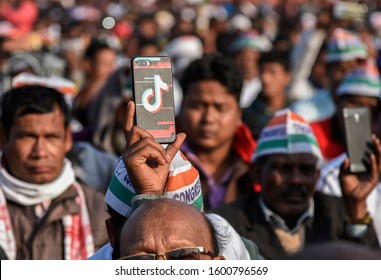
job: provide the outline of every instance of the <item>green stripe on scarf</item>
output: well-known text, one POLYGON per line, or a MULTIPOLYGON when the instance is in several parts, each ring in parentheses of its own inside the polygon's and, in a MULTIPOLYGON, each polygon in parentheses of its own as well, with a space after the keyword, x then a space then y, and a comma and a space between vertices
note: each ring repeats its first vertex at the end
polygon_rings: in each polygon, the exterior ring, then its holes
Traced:
MULTIPOLYGON (((349 77, 351 78, 344 79, 343 84, 348 86, 354 84, 368 85, 369 86, 375 88, 379 88, 381 85, 381 83, 378 81, 372 81, 366 78, 354 77, 349 77)), ((377 79, 377 77, 374 78, 377 79)))
POLYGON ((200 193, 198 197, 192 204, 192 205, 201 211, 203 208, 203 197, 201 193, 200 193))
POLYGON ((307 142, 316 146, 317 147, 319 147, 315 139, 314 139, 309 136, 300 134, 295 134, 297 135, 289 135, 287 139, 277 139, 266 141, 263 142, 258 145, 257 150, 259 152, 262 150, 264 150, 276 148, 287 148, 288 144, 301 143, 305 143, 307 142))
POLYGON ((127 189, 117 178, 116 176, 113 176, 111 182, 109 186, 109 190, 120 200, 129 206, 132 207, 131 200, 136 194, 127 189))
POLYGON ((330 49, 329 50, 330 46, 328 46, 328 51, 327 55, 329 56, 330 55, 336 54, 335 55, 339 54, 343 54, 354 53, 358 51, 361 51, 365 53, 366 55, 366 50, 365 48, 360 46, 350 47, 342 49, 338 48, 335 45, 335 48, 330 49))

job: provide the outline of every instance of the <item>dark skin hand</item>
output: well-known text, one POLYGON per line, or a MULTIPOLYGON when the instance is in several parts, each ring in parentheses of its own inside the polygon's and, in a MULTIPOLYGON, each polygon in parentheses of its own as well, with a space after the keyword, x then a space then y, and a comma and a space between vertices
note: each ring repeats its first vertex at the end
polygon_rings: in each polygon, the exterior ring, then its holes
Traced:
POLYGON ((167 180, 171 161, 179 150, 186 137, 184 133, 178 133, 174 143, 170 144, 165 148, 155 140, 150 133, 134 124, 135 105, 133 101, 129 101, 125 117, 125 122, 124 131, 126 142, 126 146, 122 155, 123 161, 126 167, 127 172, 137 194, 163 194, 167 180))
POLYGON ((349 166, 349 160, 347 157, 341 166, 340 171, 340 182, 342 190, 342 195, 344 199, 348 216, 350 220, 355 220, 364 218, 367 213, 366 199, 371 192, 376 186, 379 180, 379 175, 381 172, 381 144, 379 139, 374 135, 372 135, 372 139, 374 146, 374 150, 375 152, 370 155, 370 160, 371 166, 368 173, 360 173, 356 174, 348 172, 349 166))

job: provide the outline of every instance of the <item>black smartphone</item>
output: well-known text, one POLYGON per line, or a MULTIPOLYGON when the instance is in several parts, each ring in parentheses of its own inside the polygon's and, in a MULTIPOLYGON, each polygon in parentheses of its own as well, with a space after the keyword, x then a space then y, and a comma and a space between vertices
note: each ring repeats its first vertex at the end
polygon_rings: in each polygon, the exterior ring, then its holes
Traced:
POLYGON ((135 119, 136 125, 148 131, 155 139, 158 143, 172 143, 176 140, 175 121, 174 94, 172 72, 172 63, 170 58, 165 56, 156 56, 154 57, 135 57, 131 59, 132 89, 134 99, 136 106, 135 119))
POLYGON ((371 126, 370 117, 368 108, 364 107, 358 107, 356 108, 344 108, 343 111, 344 126, 345 130, 346 146, 350 162, 350 172, 355 173, 367 172, 370 167, 370 155, 372 151, 371 126))

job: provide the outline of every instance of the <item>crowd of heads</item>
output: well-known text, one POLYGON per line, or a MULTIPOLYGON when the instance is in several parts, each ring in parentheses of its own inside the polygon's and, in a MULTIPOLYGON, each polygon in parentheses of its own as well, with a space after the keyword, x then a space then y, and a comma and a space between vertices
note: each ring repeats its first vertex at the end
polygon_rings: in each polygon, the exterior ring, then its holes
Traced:
MULTIPOLYGON (((0 3, 0 70, 2 167, 12 176, 28 184, 56 184, 65 167, 65 157, 75 144, 85 140, 94 149, 114 156, 112 164, 121 157, 109 184, 103 188, 110 217, 106 223, 113 259, 224 259, 225 236, 204 210, 225 213, 225 217, 242 236, 249 238, 251 231, 236 224, 241 218, 259 228, 266 219, 283 246, 289 240, 299 252, 305 241, 339 239, 359 236, 348 234, 347 224, 365 223, 368 227, 363 240, 369 248, 378 247, 377 237, 381 242, 381 223, 370 228, 369 215, 366 199, 376 188, 381 167, 381 144, 376 136, 371 137, 373 148, 367 176, 347 174, 348 163, 344 158, 336 169, 335 181, 340 181, 344 204, 339 204, 325 211, 338 211, 334 225, 321 211, 328 198, 315 199, 321 166, 345 152, 345 135, 342 111, 349 107, 365 107, 369 110, 372 133, 381 137, 381 33, 381 6, 379 1, 258 1, 113 1, 108 0, 86 1, 7 0, 0 3), (187 134, 165 148, 156 143, 146 133, 128 126, 134 113, 130 61, 135 56, 164 56, 172 58, 173 85, 177 131, 187 134), (140 183, 137 166, 125 160, 131 155, 152 172, 167 172, 169 180, 160 193, 166 198, 150 199, 141 206, 134 208, 134 199, 140 195, 131 182, 140 183), (177 161, 170 166, 157 156, 146 157, 146 150, 162 155, 169 149, 176 149, 177 161), (306 221, 314 218, 331 229, 334 236, 327 237, 320 224, 303 232, 306 221), (263 221, 256 221, 245 205, 247 196, 250 209, 258 206, 264 216, 263 221), (274 220, 286 224, 276 226, 274 220), (234 217, 229 214, 243 210, 234 217), (154 170, 165 165, 161 171, 154 170)), ((93 211, 81 208, 82 226, 87 227, 93 211)), ((253 239, 264 256, 273 257, 260 243, 260 229, 253 239)), ((29 191, 14 189, 11 194, 5 192, 4 206, 19 191, 24 194, 29 191)), ((315 248, 306 252, 306 258, 320 257, 315 248)), ((66 192, 67 187, 55 196, 49 195, 49 202, 66 192)), ((83 170, 78 166, 74 168, 77 177, 83 170)), ((283 250, 276 258, 285 257, 283 250)), ((347 246, 338 244, 345 251, 347 246)))

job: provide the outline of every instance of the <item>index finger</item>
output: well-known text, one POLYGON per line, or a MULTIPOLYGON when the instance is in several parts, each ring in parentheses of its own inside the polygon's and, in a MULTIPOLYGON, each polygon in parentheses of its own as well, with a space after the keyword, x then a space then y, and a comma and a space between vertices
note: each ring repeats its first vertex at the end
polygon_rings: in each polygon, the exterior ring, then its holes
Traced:
POLYGON ((125 115, 124 120, 124 132, 126 138, 128 134, 131 130, 134 125, 135 104, 133 101, 129 101, 128 104, 125 115))

